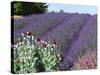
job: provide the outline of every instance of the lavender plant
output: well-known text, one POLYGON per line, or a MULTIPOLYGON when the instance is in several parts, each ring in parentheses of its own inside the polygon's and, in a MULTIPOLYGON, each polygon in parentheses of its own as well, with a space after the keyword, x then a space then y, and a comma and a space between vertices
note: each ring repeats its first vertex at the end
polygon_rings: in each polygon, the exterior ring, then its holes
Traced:
POLYGON ((64 55, 64 60, 61 64, 61 70, 71 70, 72 66, 73 66, 73 62, 75 62, 76 61, 78 57, 83 56, 85 53, 85 51, 86 53, 89 48, 93 48, 91 49, 90 50, 92 53, 92 50, 96 50, 97 52, 97 49, 93 49, 98 47, 97 46, 97 37, 96 39, 97 33, 97 29, 96 24, 97 26, 96 17, 97 16, 94 16, 92 17, 88 20, 86 24, 82 29, 79 34, 78 38, 77 39, 74 43, 72 43, 69 49, 66 49, 66 53, 65 51, 63 55, 64 55))
POLYGON ((56 42, 50 43, 52 42, 46 42, 42 40, 39 38, 36 39, 32 34, 31 32, 26 32, 28 33, 22 33, 22 37, 20 38, 18 38, 18 40, 16 44, 15 44, 13 48, 14 52, 13 50, 14 57, 13 62, 14 62, 13 66, 14 64, 14 73, 23 73, 38 72, 46 71, 50 72, 53 71, 57 71, 58 69, 58 67, 57 67, 60 62, 61 58, 60 57, 60 53, 57 49, 57 47, 56 42))

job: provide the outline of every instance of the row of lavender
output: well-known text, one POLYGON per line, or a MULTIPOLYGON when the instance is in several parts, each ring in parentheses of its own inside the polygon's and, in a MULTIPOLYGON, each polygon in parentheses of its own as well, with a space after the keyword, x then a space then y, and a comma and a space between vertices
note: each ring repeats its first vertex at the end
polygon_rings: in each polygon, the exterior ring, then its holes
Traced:
POLYGON ((59 64, 59 69, 62 70, 68 70, 72 69, 73 63, 76 62, 78 57, 84 55, 87 49, 88 50, 97 50, 96 47, 97 40, 96 36, 97 36, 96 28, 97 22, 96 23, 97 17, 96 15, 82 14, 74 13, 76 14, 62 13, 56 13, 58 14, 53 13, 49 14, 38 14, 27 16, 22 19, 15 19, 14 22, 14 40, 15 38, 20 36, 20 33, 25 33, 23 32, 31 31, 35 37, 38 37, 46 41, 50 41, 55 40, 56 42, 60 47, 61 52, 62 56, 62 60, 60 66, 59 64))
MULTIPOLYGON (((78 58, 81 58, 79 57, 86 55, 86 56, 85 56, 84 62, 86 58, 88 62, 91 63, 93 63, 95 59, 95 63, 93 64, 95 69, 97 65, 97 59, 96 55, 97 49, 97 16, 94 16, 90 18, 82 29, 79 34, 79 36, 76 41, 72 43, 69 49, 65 49, 64 54, 63 52, 64 58, 64 60, 62 62, 60 67, 62 68, 60 69, 68 69, 66 70, 72 69, 73 64, 74 66, 73 62, 78 62, 78 58), (87 56, 89 56, 89 55, 87 55, 85 54, 90 53, 91 54, 92 52, 92 54, 95 53, 95 58, 92 58, 92 56, 87 59, 88 58, 89 57, 86 57, 87 56), (91 59, 93 60, 90 62, 89 61, 90 58, 91 59)), ((85 69, 90 69, 92 69, 88 67, 88 68, 85 67, 85 69)), ((81 66, 82 67, 85 65, 81 66)), ((83 69, 84 69, 84 68, 80 68, 83 69)))
POLYGON ((36 15, 32 14, 34 15, 23 17, 25 18, 21 19, 14 20, 14 29, 15 33, 14 31, 15 36, 14 34, 15 37, 20 35, 21 31, 22 32, 30 31, 33 32, 34 35, 37 36, 42 33, 46 32, 47 31, 51 28, 63 22, 64 19, 68 20, 67 19, 72 15, 70 14, 41 14, 43 15, 39 14, 38 15, 34 14, 36 15))

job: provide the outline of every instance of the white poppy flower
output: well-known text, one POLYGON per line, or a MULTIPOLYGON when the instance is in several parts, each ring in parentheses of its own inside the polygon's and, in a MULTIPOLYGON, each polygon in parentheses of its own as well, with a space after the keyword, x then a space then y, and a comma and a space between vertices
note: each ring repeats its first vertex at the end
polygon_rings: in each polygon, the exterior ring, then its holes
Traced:
POLYGON ((23 37, 24 35, 24 33, 20 33, 22 34, 23 37))
POLYGON ((51 52, 52 51, 55 49, 51 48, 51 52))
POLYGON ((32 36, 32 42, 34 40, 34 36, 32 36))

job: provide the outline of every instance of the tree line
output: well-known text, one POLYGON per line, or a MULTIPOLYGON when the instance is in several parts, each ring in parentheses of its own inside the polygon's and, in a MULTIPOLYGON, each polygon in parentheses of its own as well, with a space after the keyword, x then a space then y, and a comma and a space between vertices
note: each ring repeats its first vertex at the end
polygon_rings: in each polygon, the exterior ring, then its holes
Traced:
POLYGON ((48 5, 45 3, 40 3, 28 2, 14 1, 12 2, 11 3, 11 15, 23 15, 24 16, 33 14, 37 14, 46 13, 48 11, 47 7, 48 9, 48 5))

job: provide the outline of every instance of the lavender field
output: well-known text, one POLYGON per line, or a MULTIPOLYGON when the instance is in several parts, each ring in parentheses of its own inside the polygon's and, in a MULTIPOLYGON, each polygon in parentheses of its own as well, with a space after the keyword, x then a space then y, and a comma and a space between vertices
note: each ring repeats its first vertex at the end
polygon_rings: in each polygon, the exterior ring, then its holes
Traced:
MULTIPOLYGON (((15 45, 18 39, 18 38, 22 37, 21 34, 24 33, 29 32, 36 38, 38 38, 37 41, 43 40, 47 42, 51 42, 55 43, 58 47, 58 49, 57 49, 60 54, 60 56, 61 60, 60 60, 59 64, 57 64, 58 69, 56 69, 62 71, 75 70, 92 69, 96 69, 97 67, 97 15, 84 14, 72 13, 46 13, 44 14, 34 14, 27 16, 25 16, 21 18, 14 18, 14 43, 15 45)), ((42 45, 45 47, 46 47, 46 45, 42 45)), ((49 71, 51 70, 46 70, 49 71)), ((53 71, 55 71, 54 69, 53 71)))

